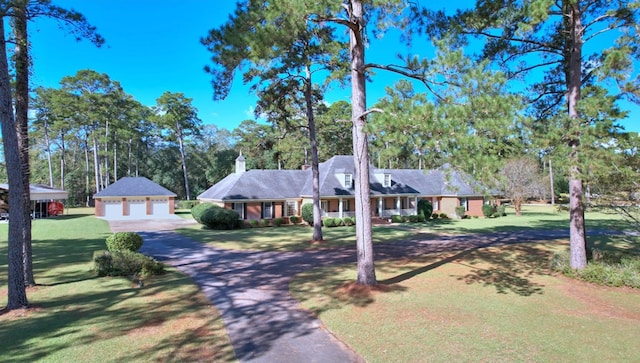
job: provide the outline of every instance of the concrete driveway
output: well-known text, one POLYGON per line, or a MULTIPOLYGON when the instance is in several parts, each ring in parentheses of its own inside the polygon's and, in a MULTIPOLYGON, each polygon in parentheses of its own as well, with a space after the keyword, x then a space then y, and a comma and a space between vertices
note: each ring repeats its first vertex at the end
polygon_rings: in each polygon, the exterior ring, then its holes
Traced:
POLYGON ((171 231, 179 228, 183 228, 198 224, 192 219, 186 219, 175 215, 170 218, 152 219, 128 220, 124 219, 108 220, 112 232, 143 232, 166 231, 171 231))

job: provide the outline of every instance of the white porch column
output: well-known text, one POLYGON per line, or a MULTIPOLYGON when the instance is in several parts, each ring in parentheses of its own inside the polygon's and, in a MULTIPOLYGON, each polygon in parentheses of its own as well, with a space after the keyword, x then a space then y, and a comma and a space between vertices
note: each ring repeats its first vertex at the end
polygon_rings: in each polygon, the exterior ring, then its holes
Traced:
POLYGON ((379 217, 383 217, 383 211, 384 213, 383 205, 383 201, 382 197, 379 197, 378 200, 378 205, 379 217))
POLYGON ((414 214, 417 215, 418 215, 418 198, 416 195, 414 198, 414 214))
POLYGON ((398 196, 396 198, 396 206, 397 214, 400 215, 401 215, 401 198, 402 197, 398 196))
POLYGON ((343 218, 343 199, 341 198, 339 198, 339 218, 343 218))

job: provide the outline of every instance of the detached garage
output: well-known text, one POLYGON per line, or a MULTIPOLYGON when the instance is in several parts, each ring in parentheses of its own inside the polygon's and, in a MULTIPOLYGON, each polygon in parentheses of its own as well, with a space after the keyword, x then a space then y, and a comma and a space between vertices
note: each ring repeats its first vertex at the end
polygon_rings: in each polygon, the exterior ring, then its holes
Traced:
POLYGON ((136 219, 171 218, 174 214, 174 205, 176 194, 144 177, 124 177, 94 195, 95 205, 95 216, 107 219, 136 219))

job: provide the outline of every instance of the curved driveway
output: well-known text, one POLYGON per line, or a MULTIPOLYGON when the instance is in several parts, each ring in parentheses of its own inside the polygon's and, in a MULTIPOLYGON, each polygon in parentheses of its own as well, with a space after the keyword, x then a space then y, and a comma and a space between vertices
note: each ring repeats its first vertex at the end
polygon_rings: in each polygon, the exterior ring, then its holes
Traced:
MULTIPOLYGON (((288 283, 294 275, 313 268, 344 263, 356 263, 355 248, 290 252, 257 252, 225 250, 205 245, 178 234, 167 228, 145 228, 140 224, 132 224, 129 229, 139 231, 144 239, 143 252, 176 267, 192 277, 204 293, 221 313, 238 359, 243 362, 358 362, 364 360, 333 336, 313 314, 299 308, 298 303, 288 292, 288 283)), ((426 240, 418 238, 408 241, 375 245, 376 259, 421 255, 427 253, 446 251, 467 251, 495 244, 524 242, 544 239, 567 238, 568 232, 564 231, 534 231, 452 236, 426 240)), ((112 230, 126 230, 112 223, 112 230)))

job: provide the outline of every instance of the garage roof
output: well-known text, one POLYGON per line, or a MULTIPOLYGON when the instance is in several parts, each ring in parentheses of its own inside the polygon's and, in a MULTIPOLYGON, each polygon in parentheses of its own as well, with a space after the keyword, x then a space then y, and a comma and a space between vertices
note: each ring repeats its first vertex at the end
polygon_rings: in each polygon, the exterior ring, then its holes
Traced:
POLYGON ((143 196, 146 197, 157 196, 176 197, 176 194, 150 180, 145 177, 124 177, 110 185, 98 193, 94 194, 94 198, 109 197, 139 197, 143 196))
MULTIPOLYGON (((62 200, 68 198, 68 192, 58 189, 53 188, 45 185, 39 184, 30 184, 30 198, 32 201, 49 200, 62 200)), ((0 190, 8 191, 8 184, 0 184, 0 190)))

